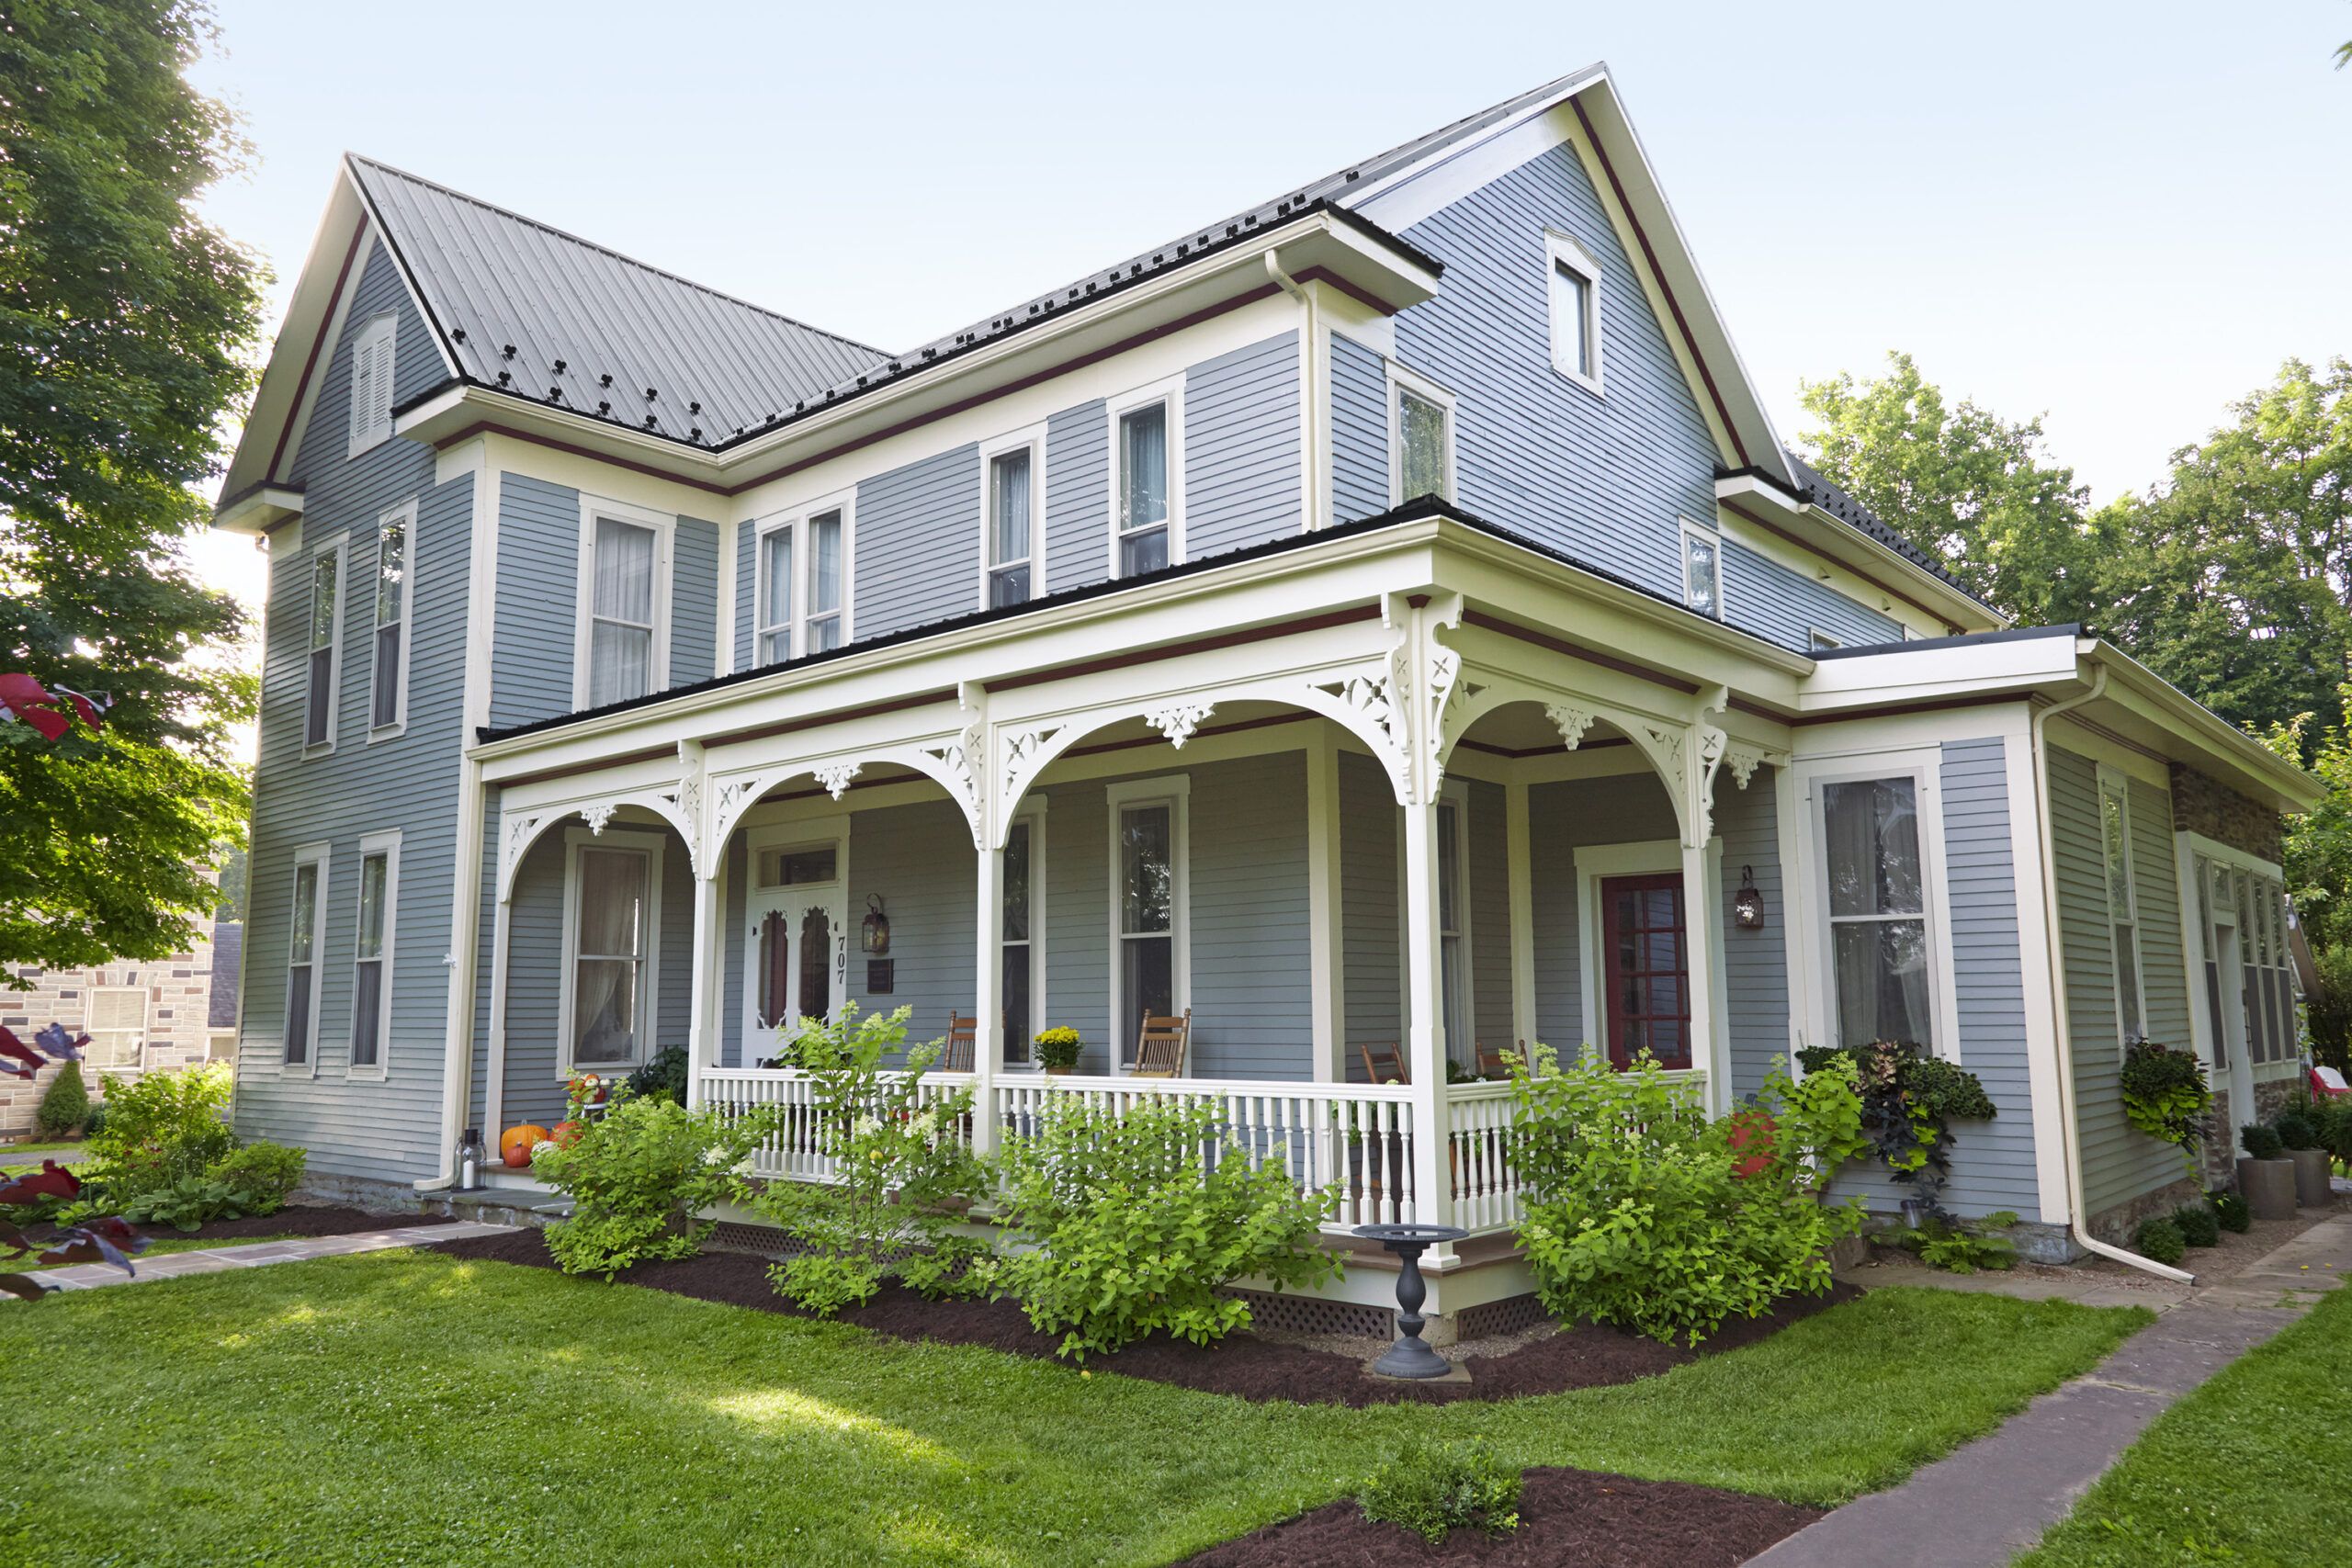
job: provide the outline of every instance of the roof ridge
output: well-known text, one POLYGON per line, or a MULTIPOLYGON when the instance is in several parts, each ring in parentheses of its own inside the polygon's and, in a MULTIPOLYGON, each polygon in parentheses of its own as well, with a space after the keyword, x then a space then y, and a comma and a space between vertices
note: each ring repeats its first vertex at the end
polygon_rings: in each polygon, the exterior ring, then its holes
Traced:
POLYGON ((647 262, 552 224, 365 154, 345 152, 346 161, 411 182, 609 257, 620 263, 807 332, 826 337, 875 356, 877 362, 888 358, 890 352, 789 315, 647 262))

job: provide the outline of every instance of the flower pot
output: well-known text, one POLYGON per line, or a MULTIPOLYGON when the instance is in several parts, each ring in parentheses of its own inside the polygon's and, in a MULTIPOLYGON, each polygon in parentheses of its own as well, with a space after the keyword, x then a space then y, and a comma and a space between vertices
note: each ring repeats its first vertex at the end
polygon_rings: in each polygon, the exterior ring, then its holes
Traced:
POLYGON ((2296 1188, 2294 1162, 2285 1158, 2263 1160, 2242 1156, 2237 1162, 2239 1186, 2256 1220, 2293 1220, 2296 1216, 2296 1188))
POLYGON ((2303 1206, 2325 1207, 2332 1202, 2330 1184, 2331 1163, 2329 1155, 2324 1150, 2289 1150, 2287 1157, 2294 1168, 2297 1201, 2303 1206))
POLYGON ((1059 1077, 1071 1076, 1076 1069, 1072 1066, 1047 1066, 1044 1070, 1046 1076, 1059 1077))

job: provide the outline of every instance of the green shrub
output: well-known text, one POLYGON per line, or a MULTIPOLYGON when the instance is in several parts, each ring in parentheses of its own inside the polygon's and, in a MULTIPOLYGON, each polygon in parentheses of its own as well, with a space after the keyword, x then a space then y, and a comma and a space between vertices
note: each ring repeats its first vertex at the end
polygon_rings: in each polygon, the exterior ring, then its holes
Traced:
POLYGON ((773 1182, 751 1200, 753 1207, 805 1243, 808 1250, 770 1269, 778 1292, 823 1317, 871 1298, 893 1267, 923 1258, 900 1272, 926 1294, 964 1288, 973 1252, 949 1245, 958 1206, 982 1194, 987 1178, 966 1143, 974 1111, 968 1087, 933 1095, 922 1079, 941 1054, 938 1041, 909 1050, 903 1071, 887 1071, 883 1063, 903 1045, 910 1008, 863 1018, 850 1003, 829 1024, 811 1021, 796 1041, 796 1056, 811 1079, 818 1145, 837 1175, 832 1183, 773 1182))
POLYGON ((2015 1245, 2002 1234, 2018 1223, 2018 1214, 2002 1210, 1973 1222, 1933 1213, 1916 1229, 1893 1232, 1884 1238, 1894 1246, 1912 1251, 1931 1267, 1959 1274, 1971 1274, 1983 1268, 2001 1272, 2014 1267, 2018 1254, 2015 1245))
POLYGON ((220 1179, 208 1177, 183 1177, 167 1186, 151 1189, 119 1204, 120 1217, 135 1225, 168 1225, 184 1232, 194 1232, 206 1223, 221 1219, 236 1219, 258 1211, 246 1207, 239 1191, 220 1179))
POLYGON ((92 1101, 83 1124, 85 1139, 96 1137, 104 1131, 107 1114, 107 1106, 103 1100, 92 1101))
POLYGON ((2312 1106, 2308 1111, 2317 1131, 2319 1146, 2337 1161, 2352 1167, 2352 1097, 2338 1097, 2312 1106))
POLYGON ((85 1197, 104 1207, 121 1209, 144 1195, 175 1189, 184 1179, 204 1177, 235 1148, 235 1139, 224 1118, 232 1088, 232 1073, 226 1063, 210 1063, 175 1072, 152 1072, 128 1081, 107 1075, 102 1080, 108 1111, 102 1125, 85 1138, 89 1157, 81 1169, 85 1197))
POLYGON ((1331 1213, 1335 1193, 1298 1193, 1278 1160, 1256 1167, 1211 1104, 1148 1095, 1119 1113, 1072 1095, 1049 1095, 1032 1135, 1012 1141, 1002 1158, 1001 1216, 1027 1247, 1003 1258, 993 1270, 993 1293, 1017 1299, 1038 1331, 1064 1333, 1059 1353, 1082 1359, 1090 1351, 1111 1351, 1157 1330, 1204 1346, 1251 1322, 1247 1303, 1218 1292, 1218 1287, 1249 1275, 1291 1289, 1338 1276, 1340 1260, 1319 1247, 1319 1224, 1331 1213))
POLYGON ((2203 1138, 2211 1097, 2203 1065, 2193 1052, 2171 1048, 2150 1040, 2139 1039, 2128 1043, 2119 1082, 2129 1123, 2148 1135, 2188 1150, 2203 1138))
POLYGON ((2251 1209, 2242 1195, 2226 1190, 2215 1190, 2209 1197, 2220 1227, 2234 1234, 2245 1234, 2250 1230, 2252 1223, 2251 1209))
POLYGON ((1417 1435, 1400 1452, 1379 1466, 1359 1490, 1358 1501, 1366 1520, 1397 1524, 1437 1546, 1456 1528, 1475 1528, 1489 1535, 1501 1535, 1516 1528, 1522 1481, 1521 1472, 1498 1461, 1480 1441, 1436 1443, 1417 1435))
POLYGON ((2289 1151, 2302 1151, 2315 1149, 2320 1146, 2318 1131, 2310 1116, 2301 1108, 2290 1107, 2278 1114, 2272 1122, 2272 1128, 2283 1148, 2289 1151))
POLYGON ((1563 1071, 1550 1048, 1538 1045, 1532 1062, 1514 1072, 1513 1158, 1528 1191, 1518 1235, 1547 1312, 1569 1320, 1587 1317, 1696 1345, 1732 1315, 1757 1316, 1790 1292, 1822 1293, 1831 1285, 1826 1250, 1864 1221, 1860 1201, 1827 1201, 1824 1190, 1838 1167, 1866 1150, 1854 1064, 1843 1055, 1826 1059, 1796 1085, 1776 1070, 1756 1105, 1710 1123, 1692 1086, 1667 1078, 1646 1055, 1621 1073, 1589 1050, 1577 1066, 1563 1071), (1753 1132, 1759 1111, 1772 1119, 1760 1168, 1753 1132))
POLYGON ((2134 1231, 2133 1250, 2156 1262, 2170 1265, 2178 1263, 2186 1252, 2188 1244, 2180 1229, 2171 1217, 2158 1216, 2143 1220, 2134 1231))
POLYGON ((628 1091, 641 1098, 665 1097, 683 1108, 687 1100, 690 1057, 685 1047, 674 1044, 659 1048, 627 1081, 628 1091))
POLYGON ((1881 1040, 1858 1047, 1810 1047, 1798 1052, 1799 1063, 1809 1077, 1839 1061, 1850 1063, 1861 1105, 1861 1130, 1871 1152, 1883 1161, 1897 1180, 1909 1183, 1933 1208, 1949 1170, 1952 1122, 1993 1119, 1997 1110, 1976 1076, 1910 1042, 1881 1040))
POLYGON ((1071 1069, 1077 1066, 1082 1051, 1082 1037, 1078 1030, 1064 1025, 1044 1030, 1034 1040, 1034 1048, 1040 1066, 1052 1069, 1071 1069))
POLYGON ((2196 1247, 2211 1247, 2218 1245, 2222 1225, 2215 1205, 2209 1201, 2200 1201, 2181 1206, 2170 1218, 2188 1246, 2196 1247))
POLYGON ((2320 947, 2313 955, 2322 983, 2317 992, 2304 997, 2306 1025, 2315 1060, 2342 1071, 2352 1068, 2352 946, 2320 947))
POLYGON ((264 1141, 244 1145, 217 1163, 209 1175, 224 1184, 239 1196, 240 1205, 246 1213, 275 1214, 302 1179, 307 1159, 304 1150, 264 1141))
POLYGON ((2257 1160, 2283 1158, 2284 1144, 2274 1128, 2257 1123, 2241 1127, 2240 1144, 2247 1156, 2257 1160))
POLYGON ((635 1098, 622 1086, 604 1116, 587 1123, 581 1138, 569 1148, 552 1147, 533 1161, 533 1173, 574 1199, 572 1217, 547 1227, 547 1242, 560 1267, 570 1273, 612 1273, 648 1259, 691 1258, 714 1227, 699 1213, 741 1194, 750 1155, 771 1124, 763 1116, 750 1116, 729 1122, 714 1111, 692 1112, 665 1098, 635 1098))
POLYGON ((92 1104, 85 1084, 80 1062, 68 1060, 62 1066, 36 1105, 34 1127, 39 1134, 50 1137, 62 1135, 86 1125, 92 1104))

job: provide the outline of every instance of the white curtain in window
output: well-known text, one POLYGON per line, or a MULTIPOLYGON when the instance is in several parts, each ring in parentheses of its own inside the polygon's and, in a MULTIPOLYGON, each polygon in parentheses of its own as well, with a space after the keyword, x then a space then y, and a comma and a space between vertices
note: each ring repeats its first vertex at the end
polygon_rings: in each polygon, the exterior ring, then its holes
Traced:
POLYGON ((1928 959, 1915 783, 1908 778, 1831 784, 1824 790, 1824 818, 1834 966, 1841 1041, 1852 1046, 1884 1039, 1928 1044, 1932 1038, 1928 999, 1928 959))
POLYGON ((1714 542, 1694 533, 1685 533, 1687 597, 1690 607, 1700 614, 1713 617, 1721 616, 1719 551, 1714 542))
POLYGON ((1408 500, 1428 495, 1447 496, 1451 490, 1446 470, 1446 411, 1435 402, 1408 392, 1400 392, 1398 408, 1401 448, 1400 498, 1408 500))
POLYGON ((578 955, 573 1013, 573 1060, 587 1064, 633 1060, 636 1051, 649 862, 640 852, 582 849, 578 859, 578 955))
POLYGON ((841 604, 841 515, 831 512, 810 521, 811 573, 809 611, 812 615, 837 611, 841 604))
POLYGON ((1162 402, 1125 414, 1121 421, 1122 462, 1121 528, 1130 530, 1166 522, 1168 515, 1167 409, 1162 402))
POLYGON ((598 518, 594 546, 590 697, 592 705, 641 696, 650 689, 656 536, 651 529, 610 518, 598 518))
POLYGON ((1024 560, 1030 553, 1029 539, 1031 514, 1030 454, 1024 450, 1004 454, 994 459, 992 466, 992 513, 991 565, 1024 560))
POLYGON ((780 527, 763 536, 761 568, 762 601, 760 616, 761 637, 758 661, 763 665, 782 662, 789 659, 792 615, 793 572, 793 542, 790 529, 780 527))

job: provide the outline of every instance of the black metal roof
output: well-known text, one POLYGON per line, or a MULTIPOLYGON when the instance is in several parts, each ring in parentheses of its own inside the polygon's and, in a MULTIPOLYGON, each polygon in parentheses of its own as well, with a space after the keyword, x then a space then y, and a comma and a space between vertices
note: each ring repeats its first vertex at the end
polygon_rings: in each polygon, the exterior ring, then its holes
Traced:
POLYGON ((1792 450, 1784 453, 1802 486, 1802 498, 1900 555, 1979 603, 1986 603, 1970 586, 1952 573, 1939 558, 1914 544, 1792 450))

